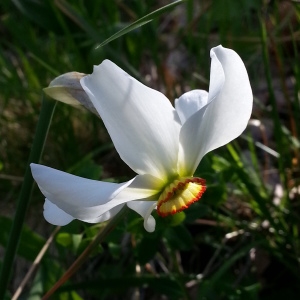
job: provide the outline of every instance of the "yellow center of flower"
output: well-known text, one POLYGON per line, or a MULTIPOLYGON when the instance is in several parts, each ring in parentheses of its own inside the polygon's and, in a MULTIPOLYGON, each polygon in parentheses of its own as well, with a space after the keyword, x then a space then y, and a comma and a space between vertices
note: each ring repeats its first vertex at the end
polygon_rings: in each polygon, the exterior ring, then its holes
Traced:
POLYGON ((175 180, 164 189, 159 198, 157 204, 157 212, 160 216, 164 217, 181 211, 189 207, 193 203, 199 200, 206 189, 205 180, 201 178, 191 177, 186 177, 175 180))

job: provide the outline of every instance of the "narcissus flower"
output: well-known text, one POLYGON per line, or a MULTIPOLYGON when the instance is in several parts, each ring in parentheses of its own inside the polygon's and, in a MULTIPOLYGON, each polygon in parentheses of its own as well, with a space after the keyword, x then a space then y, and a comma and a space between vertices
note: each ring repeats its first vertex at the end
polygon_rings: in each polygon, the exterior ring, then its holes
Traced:
POLYGON ((133 78, 109 60, 105 60, 99 66, 95 66, 92 74, 81 78, 80 83, 95 109, 101 117, 122 160, 139 175, 131 180, 121 184, 85 179, 44 166, 35 164, 31 165, 33 176, 45 197, 44 214, 47 221, 56 225, 66 225, 74 219, 77 219, 92 223, 106 221, 119 212, 125 204, 144 218, 144 228, 151 233, 155 228, 155 219, 151 216, 152 210, 156 207, 158 215, 163 217, 183 210, 201 197, 206 188, 204 179, 193 177, 195 170, 205 154, 233 140, 243 132, 251 115, 253 97, 246 69, 240 57, 232 50, 219 46, 211 50, 211 69, 209 91, 193 90, 184 94, 175 101, 175 109, 163 94, 145 86, 133 78))

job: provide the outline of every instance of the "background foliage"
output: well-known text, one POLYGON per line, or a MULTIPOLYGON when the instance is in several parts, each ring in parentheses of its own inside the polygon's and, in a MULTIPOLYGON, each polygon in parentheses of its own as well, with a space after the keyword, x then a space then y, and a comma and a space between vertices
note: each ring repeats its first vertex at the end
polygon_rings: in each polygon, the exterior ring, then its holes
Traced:
MULTIPOLYGON (((110 59, 142 82, 166 94, 172 102, 184 92, 195 88, 208 89, 210 60, 209 52, 212 47, 221 44, 237 51, 246 64, 254 94, 254 106, 252 118, 245 133, 233 143, 206 156, 200 164, 196 174, 207 179, 208 189, 201 200, 186 211, 169 218, 157 218, 157 230, 153 234, 146 233, 138 215, 132 211, 97 249, 84 265, 56 294, 55 299, 275 299, 297 299, 300 291, 299 250, 300 159, 299 154, 300 113, 299 90, 300 86, 299 59, 299 1, 234 0, 189 0, 156 16, 152 21, 127 33, 102 47, 96 47, 117 32, 155 10, 172 2, 163 0, 95 1, 71 0, 5 0, 0 3, 0 193, 0 253, 4 253, 24 172, 40 109, 42 89, 57 75, 73 70, 91 74, 93 64, 98 64, 105 58, 110 59)), ((102 123, 95 115, 59 103, 56 108, 42 160, 43 164, 89 178, 104 180, 125 181, 134 173, 120 160, 102 123)), ((84 249, 104 224, 91 225, 75 221, 61 228, 33 276, 28 282, 20 299, 39 299, 60 277, 84 249)), ((42 213, 43 196, 35 189, 20 242, 7 297, 11 297, 54 228, 43 220, 42 213)))

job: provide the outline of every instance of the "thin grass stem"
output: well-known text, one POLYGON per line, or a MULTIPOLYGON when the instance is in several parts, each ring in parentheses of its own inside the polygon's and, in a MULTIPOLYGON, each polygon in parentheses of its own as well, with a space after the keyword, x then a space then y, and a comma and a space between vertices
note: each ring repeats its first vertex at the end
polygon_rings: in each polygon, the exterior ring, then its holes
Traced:
POLYGON ((282 182, 286 182, 284 172, 283 156, 284 156, 282 152, 283 148, 283 136, 281 124, 279 117, 274 90, 273 88, 270 70, 270 64, 268 52, 268 42, 266 26, 263 19, 261 19, 261 32, 262 40, 263 60, 264 64, 269 96, 270 101, 272 109, 272 118, 274 123, 275 137, 275 141, 277 146, 277 150, 280 154, 278 161, 278 165, 282 182))
POLYGON ((96 237, 95 237, 83 252, 70 267, 63 275, 55 284, 44 296, 41 300, 46 300, 53 295, 53 293, 57 291, 57 289, 69 279, 82 265, 87 259, 89 255, 98 244, 104 241, 104 240, 115 227, 128 211, 128 210, 127 206, 124 206, 120 212, 112 218, 102 230, 100 230, 96 237))
POLYGON ((57 234, 61 227, 59 226, 57 226, 48 239, 39 253, 35 259, 31 267, 24 278, 14 294, 11 300, 17 300, 21 294, 24 288, 34 272, 37 268, 39 265, 42 259, 46 253, 54 238, 56 234, 57 234))
POLYGON ((38 163, 41 157, 48 132, 56 104, 56 101, 50 100, 43 97, 41 111, 38 123, 27 166, 24 177, 24 179, 19 197, 12 227, 10 233, 1 271, 0 278, 0 299, 4 299, 4 297, 10 277, 13 264, 18 247, 23 224, 26 214, 33 188, 34 181, 31 174, 30 163, 38 163))

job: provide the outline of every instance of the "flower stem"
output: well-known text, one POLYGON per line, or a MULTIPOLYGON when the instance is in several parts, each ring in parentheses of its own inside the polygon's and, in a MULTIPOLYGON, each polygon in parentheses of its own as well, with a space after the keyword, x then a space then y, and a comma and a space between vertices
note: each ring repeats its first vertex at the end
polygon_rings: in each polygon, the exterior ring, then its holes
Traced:
POLYGON ((274 128, 275 132, 274 134, 278 152, 280 156, 278 160, 278 165, 282 182, 286 183, 285 173, 283 161, 283 154, 282 152, 284 148, 283 145, 283 136, 282 127, 277 106, 274 90, 272 83, 272 79, 270 69, 270 64, 268 50, 268 37, 265 22, 262 18, 261 21, 261 27, 262 49, 262 54, 267 82, 269 96, 271 107, 272 107, 271 114, 274 124, 274 128))
POLYGON ((41 300, 46 300, 53 295, 53 293, 73 275, 81 266, 86 260, 91 252, 98 244, 104 241, 104 240, 115 227, 128 211, 128 209, 126 205, 125 205, 118 214, 113 217, 102 230, 100 230, 96 237, 95 237, 83 252, 70 267, 64 274, 55 284, 44 296, 41 300))
POLYGON ((0 276, 0 299, 4 299, 8 283, 10 279, 11 271, 15 256, 19 243, 21 232, 33 187, 34 181, 32 177, 29 165, 33 162, 38 163, 41 157, 48 131, 50 126, 56 103, 56 101, 50 100, 43 97, 40 115, 34 139, 30 153, 29 158, 24 177, 24 179, 19 197, 12 227, 10 232, 0 276))
POLYGON ((59 226, 57 226, 48 239, 44 245, 35 259, 31 267, 23 279, 16 291, 11 299, 12 300, 17 300, 21 294, 24 288, 34 272, 38 267, 39 266, 41 261, 52 242, 56 234, 57 234, 61 227, 59 226))

